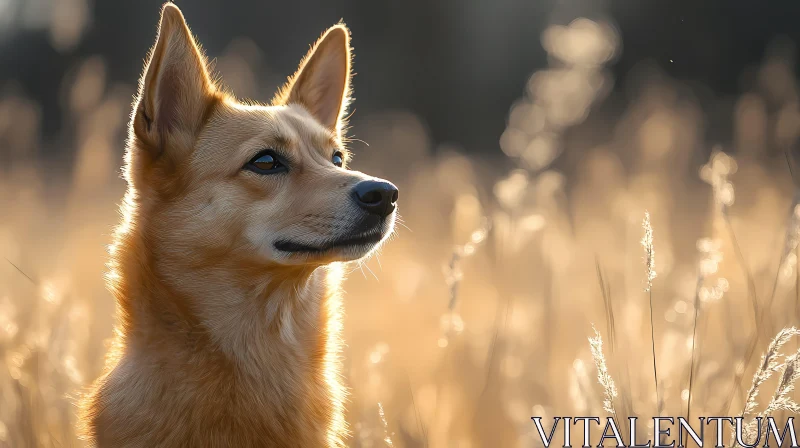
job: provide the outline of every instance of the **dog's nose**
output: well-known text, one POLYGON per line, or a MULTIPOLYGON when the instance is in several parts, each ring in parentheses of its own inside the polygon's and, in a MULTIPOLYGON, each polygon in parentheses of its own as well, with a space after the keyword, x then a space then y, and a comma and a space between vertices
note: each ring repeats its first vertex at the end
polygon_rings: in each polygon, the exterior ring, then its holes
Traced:
POLYGON ((353 195, 357 204, 364 210, 370 213, 383 217, 390 215, 395 209, 399 193, 397 187, 391 183, 386 181, 368 180, 357 183, 353 190, 353 195))

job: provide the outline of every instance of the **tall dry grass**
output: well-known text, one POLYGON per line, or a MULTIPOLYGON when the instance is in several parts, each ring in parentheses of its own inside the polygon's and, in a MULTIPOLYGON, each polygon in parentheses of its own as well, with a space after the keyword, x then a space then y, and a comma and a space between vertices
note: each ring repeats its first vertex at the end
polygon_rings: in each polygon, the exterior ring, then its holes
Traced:
MULTIPOLYGON (((353 393, 347 409, 355 447, 386 446, 539 446, 531 416, 578 415, 602 415, 610 408, 618 415, 755 415, 793 411, 798 356, 778 356, 780 347, 798 349, 784 335, 773 341, 778 329, 797 325, 800 314, 797 257, 798 233, 797 190, 785 157, 796 146, 800 122, 797 79, 780 50, 770 53, 739 97, 716 96, 712 86, 691 86, 669 78, 652 65, 639 66, 617 90, 607 67, 621 50, 620 38, 611 26, 583 19, 546 30, 541 43, 549 53, 549 66, 534 73, 509 111, 508 126, 495 147, 468 155, 452 144, 432 141, 423 121, 407 111, 384 111, 351 119, 356 140, 354 168, 393 180, 402 190, 400 208, 405 224, 381 255, 350 275, 346 285, 346 374, 353 393), (641 219, 648 209, 654 258, 643 257, 641 219), (769 397, 760 407, 750 405, 757 396, 769 397), (649 276, 642 265, 642 258, 658 276, 649 276), (605 363, 594 365, 601 352, 605 363)), ((124 187, 118 175, 133 84, 109 83, 102 58, 90 58, 78 64, 63 83, 64 128, 55 141, 42 141, 40 110, 9 81, 0 88, 0 253, 0 365, 0 447, 81 446, 73 434, 74 408, 69 398, 98 374, 113 322, 114 304, 102 285, 106 246, 124 187), (43 145, 64 147, 44 155, 43 145)), ((259 58, 256 45, 239 38, 219 57, 217 67, 241 97, 276 87, 255 77, 250 63, 259 58)))

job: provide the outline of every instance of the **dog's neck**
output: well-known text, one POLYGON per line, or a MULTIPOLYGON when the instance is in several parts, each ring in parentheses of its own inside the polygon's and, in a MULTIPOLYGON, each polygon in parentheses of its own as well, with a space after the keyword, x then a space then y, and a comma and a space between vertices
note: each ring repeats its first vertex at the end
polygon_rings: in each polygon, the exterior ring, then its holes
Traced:
MULTIPOLYGON (((109 415, 153 414, 155 405, 179 414, 206 415, 196 409, 222 413, 231 423, 226 428, 240 428, 241 422, 257 422, 248 437, 281 439, 286 430, 303 437, 301 446, 336 445, 345 427, 343 405, 345 389, 340 382, 341 306, 338 284, 342 278, 340 265, 287 269, 250 267, 226 258, 198 261, 176 251, 155 254, 132 225, 127 234, 117 233, 127 250, 112 252, 110 287, 118 301, 120 317, 117 345, 125 350, 117 353, 112 349, 109 360, 116 364, 116 376, 109 380, 109 415), (165 395, 132 402, 123 398, 156 390, 165 395), (127 381, 128 372, 134 372, 138 382, 149 386, 142 389, 127 381)), ((203 421, 189 422, 192 428, 203 428, 203 421)))
POLYGON ((298 366, 321 367, 328 352, 339 350, 331 341, 338 343, 340 323, 339 265, 315 267, 243 266, 223 257, 192 264, 186 260, 192 258, 180 253, 154 253, 152 248, 145 247, 143 240, 136 234, 130 235, 142 249, 137 257, 121 254, 113 259, 119 278, 114 288, 120 307, 123 335, 129 348, 148 358, 154 345, 167 343, 177 345, 188 358, 203 353, 223 354, 230 363, 256 376, 264 376, 264 365, 275 363, 275 359, 285 359, 298 366))

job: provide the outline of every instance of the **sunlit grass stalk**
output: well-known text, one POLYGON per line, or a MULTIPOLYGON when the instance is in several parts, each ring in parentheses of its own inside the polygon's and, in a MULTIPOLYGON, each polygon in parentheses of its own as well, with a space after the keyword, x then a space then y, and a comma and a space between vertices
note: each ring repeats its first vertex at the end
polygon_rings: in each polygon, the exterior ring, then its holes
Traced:
POLYGON ((455 308, 457 303, 460 284, 463 277, 463 273, 461 269, 461 263, 463 259, 474 254, 478 246, 485 241, 487 235, 490 229, 488 219, 484 219, 480 227, 471 234, 468 242, 463 245, 457 246, 454 249, 447 267, 446 272, 447 282, 449 286, 449 292, 448 309, 451 313, 455 308))
MULTIPOLYGON (((617 335, 616 326, 616 321, 610 287, 604 276, 603 271, 596 257, 595 263, 598 281, 601 291, 601 295, 603 299, 606 318, 608 341, 610 348, 610 353, 612 364, 611 370, 620 375, 618 378, 622 381, 622 390, 626 390, 626 383, 627 377, 624 371, 620 372, 619 363, 613 363, 618 357, 616 350, 616 339, 617 335)), ((631 400, 630 394, 622 393, 614 405, 614 410, 617 418, 622 417, 619 422, 623 427, 626 433, 630 432, 629 420, 624 417, 633 415, 633 406, 631 400)))
POLYGON ((768 421, 766 417, 775 417, 775 413, 780 412, 789 412, 793 414, 800 414, 800 406, 788 394, 793 390, 796 379, 800 378, 800 350, 794 354, 786 358, 785 362, 775 367, 775 372, 783 366, 783 372, 773 395, 765 409, 754 419, 747 426, 746 435, 752 438, 753 432, 757 430, 766 434, 768 429, 768 421), (758 422, 761 422, 761 428, 756 428, 758 422))
POLYGON ((426 448, 428 447, 428 436, 426 428, 421 419, 420 413, 418 408, 414 394, 413 388, 409 379, 408 386, 410 395, 415 414, 416 420, 420 433, 423 438, 424 446, 426 448))
POLYGON ((691 354, 690 367, 687 407, 687 420, 691 419, 691 408, 693 388, 693 382, 696 356, 695 355, 698 322, 700 306, 700 291, 704 278, 702 273, 698 273, 694 297, 694 315, 693 330, 691 354))
POLYGON ((760 415, 762 417, 771 415, 779 411, 787 411, 796 414, 800 414, 800 406, 789 397, 789 393, 794 389, 794 385, 797 379, 800 378, 800 350, 794 354, 787 357, 783 365, 783 373, 774 394, 766 408, 760 415))
MULTIPOLYGON (((753 376, 752 383, 747 393, 742 411, 739 417, 744 418, 753 413, 758 405, 757 398, 760 387, 777 371, 784 365, 789 365, 779 363, 780 350, 793 336, 800 336, 800 330, 794 327, 782 329, 774 338, 769 345, 766 352, 762 355, 760 364, 753 376)), ((769 404, 774 407, 773 401, 789 392, 791 389, 786 390, 788 378, 785 371, 774 397, 769 404)), ((797 363, 797 355, 795 355, 793 362, 797 363)), ((762 413, 762 417, 768 414, 762 413)), ((792 382, 797 378, 793 377, 792 382)), ((768 405, 767 410, 771 407, 768 405)), ((734 442, 733 447, 737 444, 734 442)))
POLYGON ((606 319, 607 331, 609 335, 609 342, 612 354, 614 353, 615 347, 616 328, 612 302, 611 301, 610 293, 598 260, 595 259, 596 272, 604 304, 606 319))
POLYGON ((792 202, 789 211, 789 216, 787 220, 787 227, 785 233, 783 247, 772 286, 772 292, 767 298, 767 300, 761 312, 757 314, 759 325, 763 324, 768 326, 768 331, 771 331, 771 324, 768 320, 764 322, 764 317, 768 315, 771 310, 771 306, 776 296, 781 272, 790 254, 795 251, 800 241, 800 188, 794 193, 792 202))
MULTIPOLYGON (((748 296, 751 301, 756 325, 755 330, 755 334, 751 342, 752 348, 749 349, 749 354, 745 363, 745 366, 749 364, 758 342, 760 338, 759 331, 760 316, 761 310, 759 306, 757 293, 754 280, 749 270, 734 230, 727 207, 723 205, 721 211, 722 217, 728 231, 733 248, 739 264, 746 277, 748 288, 748 296)), ((742 386, 741 381, 744 371, 743 371, 735 377, 733 391, 741 390, 742 386)), ((777 286, 778 276, 776 275, 773 287, 773 296, 777 286)), ((767 334, 773 333, 771 327, 767 332, 767 334)), ((726 407, 729 411, 730 404, 726 407)), ((778 273, 781 271, 779 266, 778 273)), ((767 304, 766 309, 770 306, 767 304)))
POLYGON ((378 401, 378 409, 379 415, 381 422, 384 435, 383 440, 386 446, 390 447, 394 446, 393 442, 390 436, 388 428, 388 423, 386 419, 382 403, 378 401))
POLYGON ((755 372, 751 386, 748 391, 741 417, 745 417, 754 411, 757 405, 756 398, 758 394, 759 387, 770 378, 772 374, 780 368, 778 358, 780 350, 792 337, 800 335, 800 330, 794 327, 790 327, 782 330, 778 333, 769 345, 767 350, 761 359, 758 370, 755 372))
POLYGON ((653 301, 652 288, 652 281, 656 278, 657 274, 655 268, 655 254, 653 242, 653 232, 649 212, 645 211, 645 216, 642 225, 644 231, 644 235, 641 241, 645 251, 646 277, 647 283, 646 290, 649 296, 649 304, 651 331, 651 346, 652 350, 654 379, 658 414, 660 417, 662 409, 662 403, 660 398, 659 389, 654 330, 653 301))
POLYGON ((593 327, 595 336, 589 338, 590 350, 596 367, 598 380, 599 383, 603 388, 604 395, 603 408, 606 412, 612 414, 616 419, 617 415, 614 405, 614 401, 618 395, 617 389, 613 379, 609 373, 605 357, 602 350, 603 344, 602 338, 599 332, 593 327))

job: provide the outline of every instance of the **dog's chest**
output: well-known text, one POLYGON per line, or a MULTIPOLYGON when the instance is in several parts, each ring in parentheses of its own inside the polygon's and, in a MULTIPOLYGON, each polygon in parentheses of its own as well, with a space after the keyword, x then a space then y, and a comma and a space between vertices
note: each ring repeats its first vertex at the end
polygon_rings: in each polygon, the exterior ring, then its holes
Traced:
MULTIPOLYGON (((134 410, 132 401, 108 409, 101 417, 108 425, 101 439, 108 437, 109 444, 100 446, 136 446, 159 447, 189 446, 194 447, 325 446, 326 434, 332 417, 330 404, 326 399, 328 394, 323 385, 306 383, 294 385, 288 383, 280 387, 273 381, 239 375, 232 375, 210 383, 187 378, 183 382, 149 386, 145 397, 141 396, 134 410), (137 445, 117 444, 121 440, 131 441, 138 438, 142 443, 137 445)), ((129 397, 135 392, 119 390, 112 395, 118 397, 129 397)))
POLYGON ((330 394, 325 385, 303 376, 271 378, 236 375, 233 385, 226 387, 221 385, 216 390, 223 393, 228 390, 229 399, 221 402, 210 397, 211 401, 205 406, 215 414, 212 418, 198 419, 195 423, 197 431, 209 435, 216 433, 227 434, 238 442, 237 446, 263 446, 267 444, 275 446, 323 446, 326 433, 331 416, 330 394), (212 407, 221 411, 212 411, 212 407))

